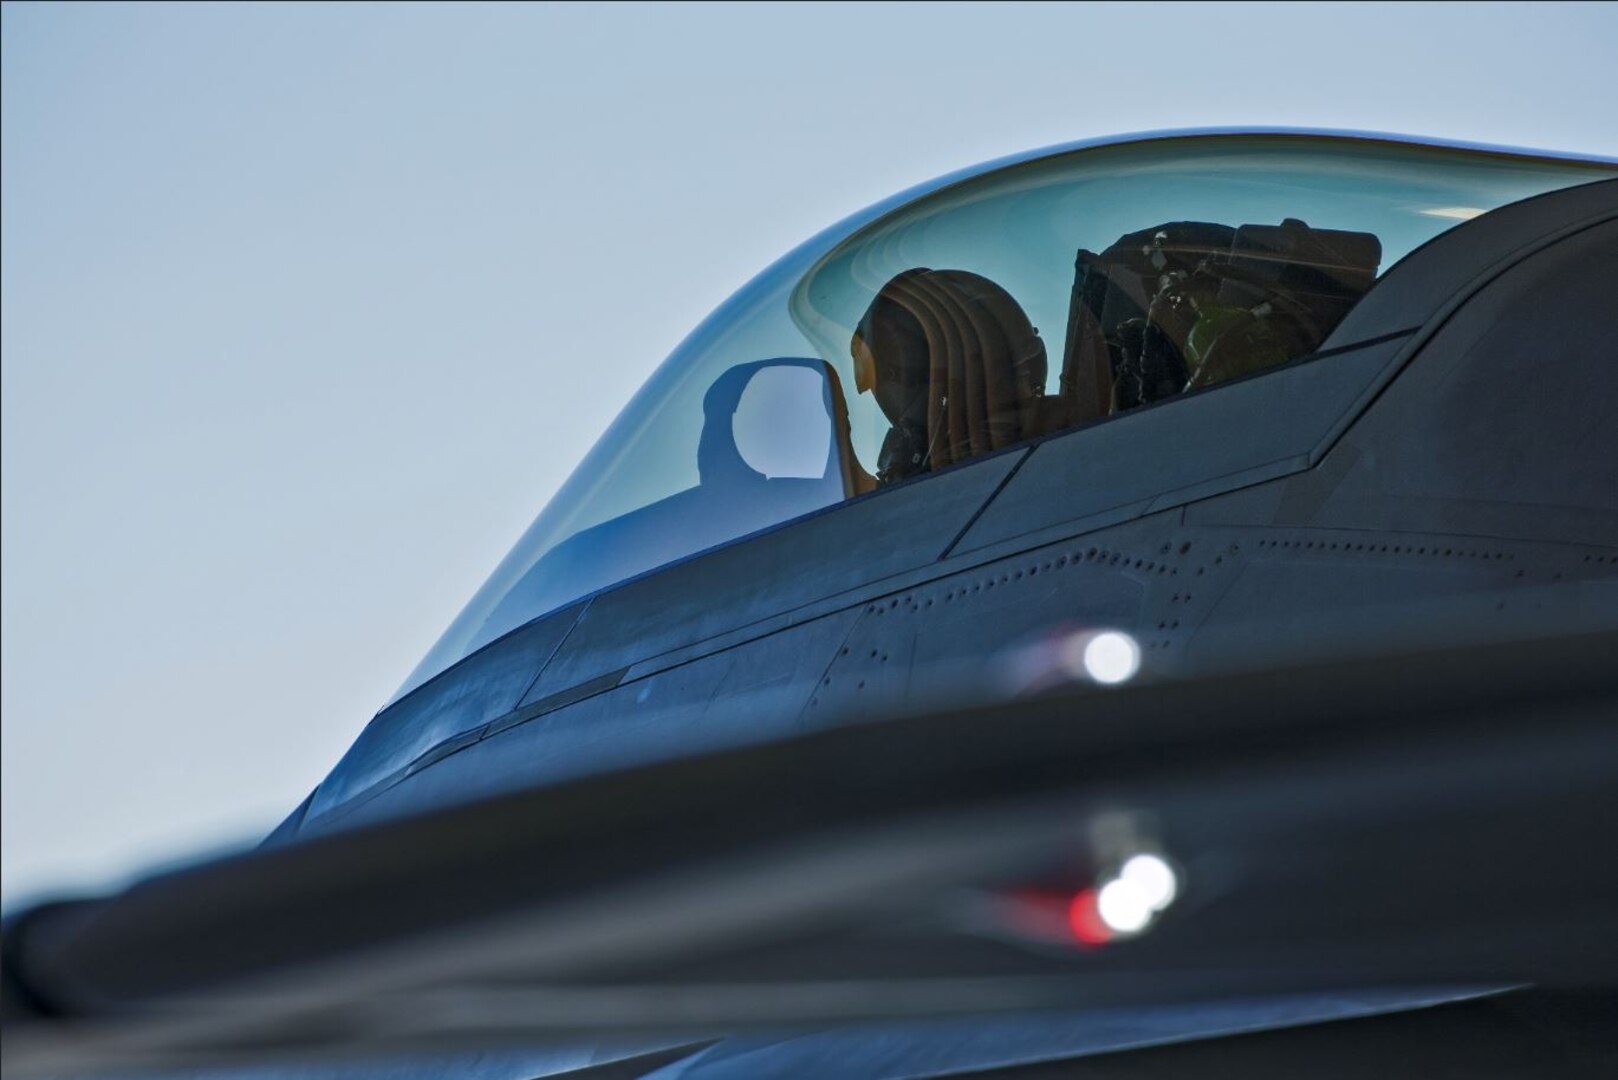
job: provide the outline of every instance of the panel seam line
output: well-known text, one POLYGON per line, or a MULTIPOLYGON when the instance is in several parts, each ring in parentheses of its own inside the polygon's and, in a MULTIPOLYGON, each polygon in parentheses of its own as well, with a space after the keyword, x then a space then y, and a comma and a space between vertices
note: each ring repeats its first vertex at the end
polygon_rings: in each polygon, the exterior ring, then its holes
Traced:
POLYGON ((1038 444, 1028 448, 989 494, 945 547, 934 561, 940 562, 947 558, 989 507, 997 498, 1021 468, 1038 448, 1038 444))

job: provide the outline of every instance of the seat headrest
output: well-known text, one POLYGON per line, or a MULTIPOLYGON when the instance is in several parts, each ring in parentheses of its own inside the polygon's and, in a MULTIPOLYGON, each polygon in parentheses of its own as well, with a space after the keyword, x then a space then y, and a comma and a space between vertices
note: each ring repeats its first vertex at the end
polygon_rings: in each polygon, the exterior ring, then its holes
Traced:
POLYGON ((1036 434, 1038 406, 1046 378, 1046 354, 1042 340, 1015 299, 992 280, 968 271, 913 268, 895 276, 883 286, 859 323, 853 343, 859 389, 871 389, 888 418, 895 423, 921 421, 917 411, 924 399, 932 468, 1006 446, 1036 434))

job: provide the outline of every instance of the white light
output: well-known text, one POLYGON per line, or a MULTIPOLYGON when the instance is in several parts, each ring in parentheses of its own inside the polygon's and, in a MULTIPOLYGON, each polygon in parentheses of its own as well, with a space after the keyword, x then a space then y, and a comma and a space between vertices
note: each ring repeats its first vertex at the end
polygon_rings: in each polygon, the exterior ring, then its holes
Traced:
POLYGON ((1459 206, 1430 208, 1419 211, 1422 215, 1457 220, 1469 220, 1477 217, 1486 212, 1483 208, 1459 206))
POLYGON ((1096 682, 1107 685, 1121 684, 1134 677, 1140 666, 1140 650, 1132 635, 1118 631, 1104 631, 1093 636, 1084 647, 1082 659, 1085 673, 1096 682))
POLYGON ((1133 934, 1144 930, 1155 914, 1150 895, 1139 884, 1121 877, 1108 882, 1100 889, 1097 898, 1097 912, 1108 928, 1119 934, 1133 934))
POLYGON ((1120 879, 1131 883, 1141 890, 1153 912, 1160 912, 1175 900, 1179 886, 1177 876, 1170 864, 1157 855, 1144 853, 1132 857, 1124 863, 1120 871, 1120 879))

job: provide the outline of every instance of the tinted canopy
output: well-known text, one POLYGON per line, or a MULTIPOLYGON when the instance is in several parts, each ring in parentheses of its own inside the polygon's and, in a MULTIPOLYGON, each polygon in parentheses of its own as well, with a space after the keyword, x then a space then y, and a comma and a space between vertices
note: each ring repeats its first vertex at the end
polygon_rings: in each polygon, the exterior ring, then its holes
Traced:
POLYGON ((853 497, 881 498, 883 489, 1004 448, 1263 372, 1310 354, 1387 269, 1427 239, 1490 210, 1541 192, 1614 176, 1611 164, 1366 137, 1289 134, 1197 134, 1122 139, 1037 153, 948 176, 879 204, 820 234, 760 274, 702 323, 655 372, 406 682, 401 694, 531 619, 647 571, 853 497))

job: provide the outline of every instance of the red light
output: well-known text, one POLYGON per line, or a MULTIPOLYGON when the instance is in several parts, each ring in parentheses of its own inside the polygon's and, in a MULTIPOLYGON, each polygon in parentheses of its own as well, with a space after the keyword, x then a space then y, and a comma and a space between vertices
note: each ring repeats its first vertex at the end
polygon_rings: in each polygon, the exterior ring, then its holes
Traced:
POLYGON ((1091 946, 1099 946, 1107 944, 1114 938, 1114 933, 1101 918, 1098 905, 1099 891, 1094 888, 1087 888, 1074 895, 1068 907, 1068 922, 1071 932, 1078 941, 1091 946))

